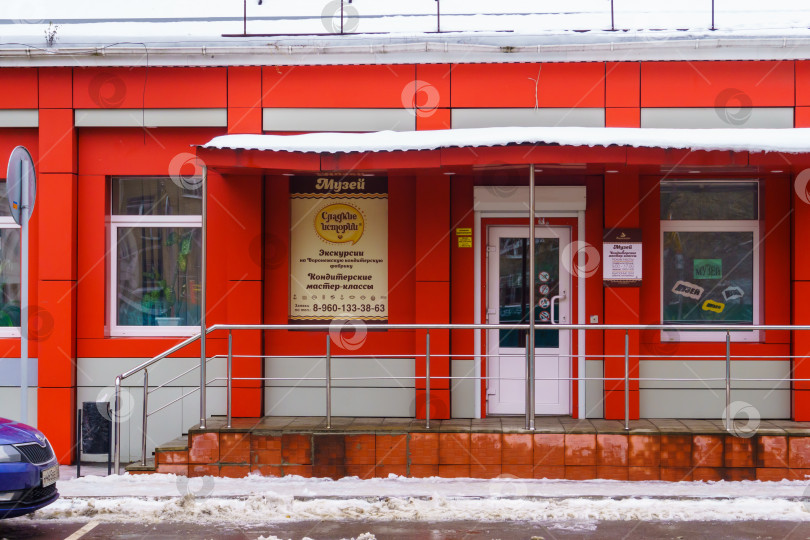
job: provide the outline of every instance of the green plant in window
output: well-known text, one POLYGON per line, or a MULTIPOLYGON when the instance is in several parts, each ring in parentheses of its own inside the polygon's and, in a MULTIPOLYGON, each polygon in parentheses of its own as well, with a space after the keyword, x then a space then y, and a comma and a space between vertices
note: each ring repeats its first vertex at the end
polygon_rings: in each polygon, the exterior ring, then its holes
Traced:
MULTIPOLYGON (((185 324, 193 323, 188 318, 187 307, 184 300, 187 296, 188 286, 186 272, 188 268, 188 259, 192 252, 192 237, 195 230, 191 229, 185 232, 172 231, 167 235, 164 245, 175 253, 173 268, 173 277, 167 278, 154 264, 151 271, 143 273, 143 277, 150 284, 149 291, 142 296, 142 305, 144 309, 157 324, 171 324, 165 319, 183 319, 185 324)), ((179 324, 179 320, 175 320, 173 324, 179 324)))

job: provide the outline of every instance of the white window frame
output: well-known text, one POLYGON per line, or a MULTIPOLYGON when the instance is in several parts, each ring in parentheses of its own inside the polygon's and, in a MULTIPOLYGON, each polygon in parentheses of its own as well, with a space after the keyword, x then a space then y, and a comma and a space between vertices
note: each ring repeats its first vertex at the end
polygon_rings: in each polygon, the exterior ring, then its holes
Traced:
MULTIPOLYGON (((19 326, 13 327, 0 327, 0 338, 12 337, 17 338, 21 337, 21 330, 19 326)), ((0 229, 20 229, 20 227, 11 216, 0 216, 0 229)), ((21 308, 21 317, 23 316, 21 308)), ((17 265, 21 268, 21 264, 17 265)), ((21 263, 21 261, 17 262, 21 263)))
POLYGON ((202 215, 160 215, 156 216, 130 215, 111 215, 109 219, 109 243, 110 241, 108 304, 109 335, 113 337, 131 336, 154 337, 165 337, 188 336, 194 335, 200 331, 200 326, 142 326, 118 325, 117 316, 117 262, 118 248, 117 241, 119 228, 146 227, 158 228, 163 227, 175 227, 202 228, 202 215))
MULTIPOLYGON (((664 325, 664 297, 665 293, 664 276, 664 246, 665 234, 671 232, 753 232, 752 262, 753 266, 753 325, 760 324, 761 291, 760 286, 760 221, 753 220, 660 220, 660 251, 659 255, 660 269, 659 282, 661 286, 660 297, 660 319, 664 325)), ((662 342, 682 341, 687 342, 709 342, 726 341, 726 331, 680 331, 662 330, 660 338, 662 342)), ((759 331, 731 331, 730 336, 732 341, 743 342, 755 342, 760 340, 759 331)))

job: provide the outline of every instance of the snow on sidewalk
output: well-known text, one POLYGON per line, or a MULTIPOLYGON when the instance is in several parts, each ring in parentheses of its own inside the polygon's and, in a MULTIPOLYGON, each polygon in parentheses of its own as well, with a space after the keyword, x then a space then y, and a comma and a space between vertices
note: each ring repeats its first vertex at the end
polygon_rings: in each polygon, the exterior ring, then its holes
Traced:
POLYGON ((223 522, 247 525, 274 522, 329 520, 396 521, 402 520, 435 522, 452 520, 574 522, 587 523, 606 520, 721 521, 766 520, 810 521, 810 492, 807 481, 763 482, 624 482, 605 480, 584 481, 500 479, 413 479, 392 476, 384 479, 345 478, 337 481, 296 477, 275 478, 254 476, 238 479, 205 477, 190 478, 155 474, 76 478, 58 482, 61 500, 33 514, 33 519, 83 521, 91 519, 124 522, 223 522))

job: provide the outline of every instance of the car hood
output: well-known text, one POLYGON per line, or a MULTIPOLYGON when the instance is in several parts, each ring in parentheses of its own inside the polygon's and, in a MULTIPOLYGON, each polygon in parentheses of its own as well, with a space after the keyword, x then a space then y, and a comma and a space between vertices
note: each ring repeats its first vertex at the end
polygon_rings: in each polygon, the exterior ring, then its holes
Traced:
POLYGON ((4 418, 0 418, 0 444, 14 444, 30 442, 43 442, 38 440, 36 434, 41 434, 38 430, 28 425, 4 418))

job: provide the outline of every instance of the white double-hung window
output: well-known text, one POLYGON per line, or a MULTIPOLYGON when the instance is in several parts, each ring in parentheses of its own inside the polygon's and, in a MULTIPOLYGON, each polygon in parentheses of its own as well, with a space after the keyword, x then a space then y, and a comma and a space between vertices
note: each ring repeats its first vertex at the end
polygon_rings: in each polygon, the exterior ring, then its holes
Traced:
POLYGON ((110 336, 170 336, 191 335, 199 330, 200 318, 201 246, 202 206, 200 182, 180 182, 168 177, 112 177, 110 191, 109 240, 110 244, 109 303, 110 336))
MULTIPOLYGON (((734 341, 754 341, 758 339, 758 332, 742 330, 745 326, 759 323, 760 290, 759 277, 759 186, 757 181, 676 181, 661 182, 661 241, 662 317, 663 324, 711 324, 728 326, 736 330, 730 333, 734 341)), ((726 332, 698 331, 662 332, 662 340, 711 341, 725 339, 726 332)))

